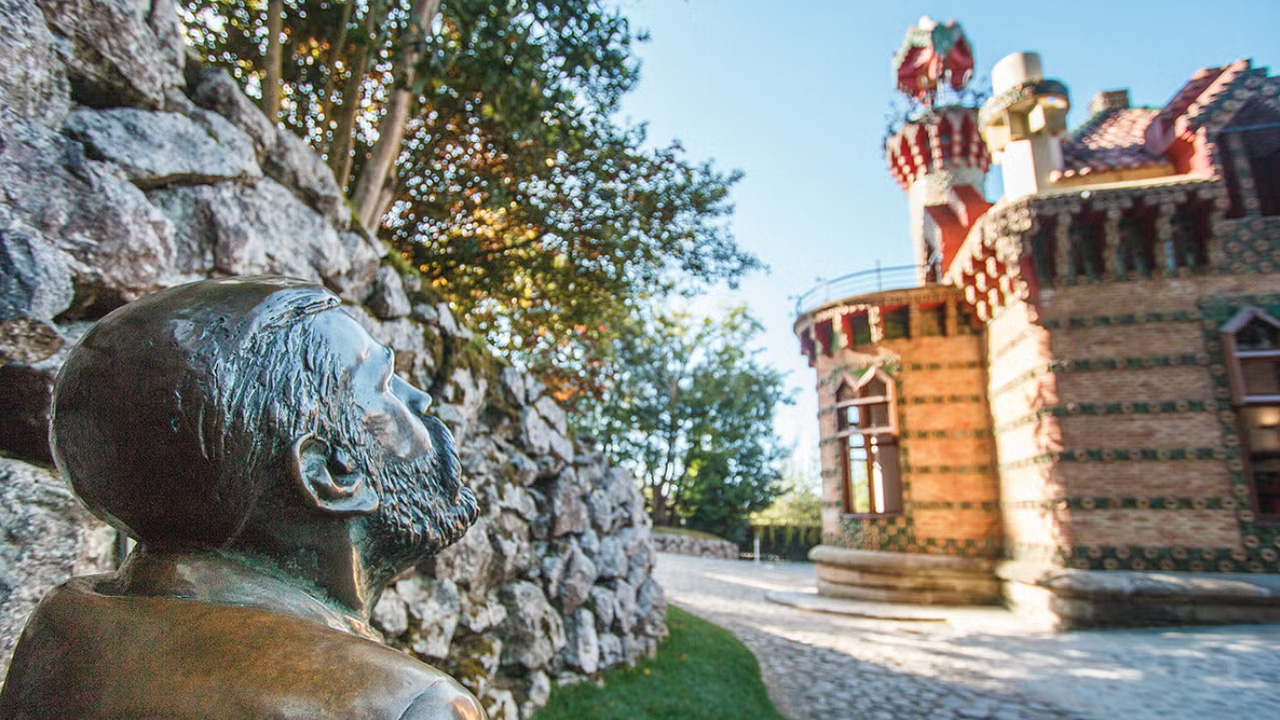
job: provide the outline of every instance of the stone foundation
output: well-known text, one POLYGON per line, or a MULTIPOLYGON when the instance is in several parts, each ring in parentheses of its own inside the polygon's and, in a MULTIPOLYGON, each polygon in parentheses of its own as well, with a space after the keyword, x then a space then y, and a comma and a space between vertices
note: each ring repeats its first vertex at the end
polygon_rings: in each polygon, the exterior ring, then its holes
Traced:
POLYGON ((1009 606, 1019 613, 1048 621, 1060 629, 1099 627, 1195 624, 1230 624, 1280 622, 1280 577, 1267 574, 1168 572, 1101 571, 1054 568, 1015 562, 1005 562, 997 570, 1009 606))
POLYGON ((951 556, 856 550, 821 545, 811 550, 809 556, 815 565, 818 591, 823 596, 873 601, 955 605, 966 604, 998 604, 1001 598, 994 560, 951 556))

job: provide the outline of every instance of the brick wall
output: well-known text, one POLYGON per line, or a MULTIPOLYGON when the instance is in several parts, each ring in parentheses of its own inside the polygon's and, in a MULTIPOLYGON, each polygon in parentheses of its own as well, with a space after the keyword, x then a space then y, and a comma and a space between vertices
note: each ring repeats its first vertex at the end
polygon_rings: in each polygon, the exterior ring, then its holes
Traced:
MULTIPOLYGON (((858 549, 995 557, 1000 553, 1002 536, 986 388, 984 353, 980 334, 958 334, 882 340, 872 345, 839 348, 829 355, 819 353, 815 356, 823 471, 824 543, 858 549), (900 462, 903 487, 903 513, 893 517, 852 516, 842 513, 842 442, 836 436, 835 394, 843 377, 857 378, 870 366, 882 367, 895 381, 900 462)), ((920 294, 950 293, 950 288, 920 288, 920 294)), ((911 297, 912 290, 896 294, 895 303, 911 297)))

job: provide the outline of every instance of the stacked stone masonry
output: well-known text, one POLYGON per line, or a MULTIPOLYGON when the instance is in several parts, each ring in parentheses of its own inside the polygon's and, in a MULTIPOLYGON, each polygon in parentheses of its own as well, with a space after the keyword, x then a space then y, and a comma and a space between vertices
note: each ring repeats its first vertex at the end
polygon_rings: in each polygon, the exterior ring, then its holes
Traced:
POLYGON ((385 245, 358 227, 327 167, 302 141, 270 124, 226 74, 189 63, 172 2, 0 0, 0 43, 11 50, 0 68, 0 409, 0 604, 0 676, 26 616, 44 592, 71 574, 109 569, 117 559, 114 532, 83 512, 49 467, 47 433, 49 389, 68 346, 99 317, 130 300, 168 286, 209 277, 267 273, 295 276, 321 283, 343 298, 346 310, 397 353, 397 371, 434 395, 436 412, 457 437, 465 478, 480 498, 483 516, 459 543, 392 585, 376 608, 375 623, 390 644, 449 671, 478 696, 494 719, 526 718, 547 700, 553 681, 582 677, 653 653, 665 633, 665 599, 651 573, 655 554, 642 498, 630 475, 608 465, 588 441, 574 442, 563 412, 539 384, 486 354, 445 304, 435 302, 422 279, 396 271, 385 245))
POLYGON ((675 534, 659 531, 654 533, 654 546, 656 551, 670 553, 693 556, 731 560, 739 558, 739 549, 737 545, 729 541, 675 534))

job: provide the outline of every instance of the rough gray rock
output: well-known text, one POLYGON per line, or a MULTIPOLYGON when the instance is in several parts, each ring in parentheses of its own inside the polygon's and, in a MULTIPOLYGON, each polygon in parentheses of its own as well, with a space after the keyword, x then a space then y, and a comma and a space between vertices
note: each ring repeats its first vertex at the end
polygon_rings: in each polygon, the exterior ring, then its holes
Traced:
POLYGON ((628 560, 622 540, 616 536, 608 536, 601 540, 600 549, 596 559, 600 579, 626 578, 628 569, 628 560))
POLYGON ((377 317, 386 320, 404 317, 410 313, 411 307, 399 274, 392 267, 384 266, 377 271, 372 293, 366 303, 377 317))
POLYGON ((514 368, 509 366, 503 368, 499 375, 499 380, 503 388, 509 393, 511 401, 519 406, 525 403, 525 379, 523 375, 514 368))
POLYGON ((218 113, 245 132, 252 138, 259 153, 264 156, 275 141, 276 127, 242 91, 228 72, 221 69, 200 68, 193 72, 189 82, 192 100, 200 106, 218 113))
POLYGON ((540 455, 547 453, 551 447, 552 428, 534 408, 527 407, 522 410, 521 419, 522 440, 525 447, 531 454, 540 455))
POLYGON ((20 227, 0 227, 0 322, 24 316, 49 321, 68 307, 73 299, 73 289, 70 281, 69 258, 32 231, 24 231, 20 227))
POLYGON ((654 578, 649 577, 640 588, 637 597, 637 604, 638 618, 646 635, 658 637, 665 636, 665 626, 666 602, 662 588, 654 578))
POLYGON ((591 588, 589 601, 587 607, 592 611, 597 623, 597 629, 602 632, 606 632, 611 629, 618 614, 618 607, 617 596, 604 586, 598 585, 591 588))
POLYGON ((558 537, 573 533, 581 533, 587 530, 590 524, 587 507, 582 498, 582 488, 577 482, 573 469, 566 469, 557 478, 547 491, 550 499, 551 531, 553 536, 558 537))
POLYGON ((96 315, 176 281, 173 272, 175 249, 172 224, 148 202, 146 197, 112 164, 85 159, 80 144, 32 123, 12 122, 0 129, 0 187, 4 188, 10 222, 28 227, 66 255, 75 292, 73 310, 96 315))
POLYGON ((460 626, 477 635, 503 623, 507 617, 507 610, 495 597, 487 596, 476 598, 465 594, 461 599, 460 626))
POLYGON ((488 522, 482 519, 467 532, 462 539, 440 552, 433 561, 433 568, 437 577, 450 578, 459 581, 466 581, 473 589, 482 592, 488 589, 488 581, 494 556, 493 549, 488 537, 488 522))
POLYGON ((618 580, 611 585, 617 605, 616 609, 614 629, 624 635, 629 635, 634 625, 638 609, 635 588, 626 581, 618 580))
POLYGON ((525 573, 533 563, 532 544, 529 540, 530 526, 528 522, 510 513, 501 513, 491 524, 491 539, 495 549, 496 569, 502 582, 509 581, 525 573))
POLYGON ((70 86, 55 38, 50 32, 39 9, 28 0, 0 0, 0 46, 5 49, 5 61, 0 63, 0 106, 20 117, 27 118, 51 128, 59 128, 70 107, 70 86))
POLYGON ((564 570, 556 594, 560 607, 566 614, 573 612, 586 601, 598 576, 596 567, 581 549, 572 545, 565 557, 564 570))
POLYGON ((503 648, 502 661, 504 665, 518 665, 530 669, 544 667, 566 643, 563 619, 550 605, 537 585, 523 580, 504 586, 501 594, 502 600, 508 611, 508 617, 503 626, 506 642, 503 648))
POLYGON ((49 29, 67 41, 59 47, 63 52, 73 97, 79 103, 95 107, 107 107, 127 105, 152 109, 163 108, 168 95, 176 92, 184 85, 183 70, 184 55, 172 37, 177 28, 172 2, 158 2, 158 15, 148 12, 150 4, 127 0, 38 0, 49 29), (155 18, 156 27, 151 27, 149 15, 155 18), (173 22, 165 22, 166 13, 173 22))
POLYGON ((392 586, 386 589, 375 605, 371 617, 373 623, 386 637, 391 638, 397 637, 407 632, 409 628, 409 619, 407 607, 404 599, 400 597, 396 589, 392 586))
POLYGON ((678 554, 725 559, 737 559, 739 551, 737 545, 728 541, 662 533, 655 533, 653 537, 654 546, 658 552, 666 552, 678 554))
POLYGON ((263 162, 264 168, 269 176, 294 192, 297 196, 339 227, 351 226, 351 211, 330 169, 316 153, 300 138, 286 131, 273 128, 274 136, 266 148, 266 155, 263 162))
POLYGON ((564 435, 568 433, 567 417, 565 411, 549 397, 544 396, 535 403, 535 407, 541 416, 550 423, 557 433, 564 435))
POLYGON ((0 677, 6 672, 12 651, 22 627, 38 601, 49 590, 72 575, 99 572, 109 569, 113 557, 115 532, 82 509, 58 475, 41 468, 8 458, 0 458, 0 644, 0 677))
POLYGON ((332 285, 347 277, 363 277, 376 272, 377 258, 358 250, 352 253, 334 228, 281 185, 270 178, 264 178, 252 188, 233 183, 170 188, 151 192, 151 198, 167 213, 185 242, 197 248, 189 257, 212 257, 212 272, 231 275, 280 274, 332 285))
POLYGON ((575 450, 572 441, 565 436, 556 432, 552 432, 549 438, 551 452, 561 460, 567 463, 572 463, 575 458, 575 450))
POLYGON ((0 212, 0 365, 8 363, 33 363, 47 358, 62 347, 64 339, 51 320, 70 305, 73 296, 68 257, 35 232, 16 226, 5 227, 4 214, 0 212))
POLYGON ((594 617, 588 609, 582 607, 572 614, 566 623, 566 644, 561 653, 568 665, 586 674, 594 674, 600 667, 601 650, 594 617))
POLYGON ((598 640, 601 665, 605 667, 612 667, 620 664, 626 660, 623 650, 623 645, 621 640, 617 635, 610 633, 603 633, 598 635, 598 640))
POLYGON ((459 615, 461 607, 458 587, 452 580, 438 578, 428 578, 418 574, 395 583, 396 594, 404 601, 409 616, 420 622, 419 626, 410 634, 409 647, 420 656, 433 659, 442 659, 448 656, 451 643, 459 622, 459 615))
POLYGON ((199 123, 179 113, 146 111, 134 108, 91 109, 79 107, 67 116, 65 130, 72 137, 84 143, 91 158, 107 160, 119 166, 133 183, 144 189, 168 185, 208 184, 223 181, 253 182, 262 177, 262 171, 257 162, 252 141, 246 134, 218 115, 197 109, 199 123))

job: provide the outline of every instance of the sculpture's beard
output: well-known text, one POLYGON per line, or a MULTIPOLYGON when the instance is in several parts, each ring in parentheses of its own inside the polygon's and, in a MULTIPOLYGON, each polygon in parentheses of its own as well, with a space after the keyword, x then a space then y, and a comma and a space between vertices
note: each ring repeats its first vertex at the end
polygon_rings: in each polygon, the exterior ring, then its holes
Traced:
POLYGON ((370 556, 394 574, 428 558, 460 538, 478 517, 479 509, 473 492, 461 484, 459 463, 452 437, 443 424, 434 417, 423 420, 431 434, 435 451, 428 456, 410 461, 386 458, 378 469, 376 461, 370 475, 381 505, 369 518, 367 529, 373 550, 370 556))

